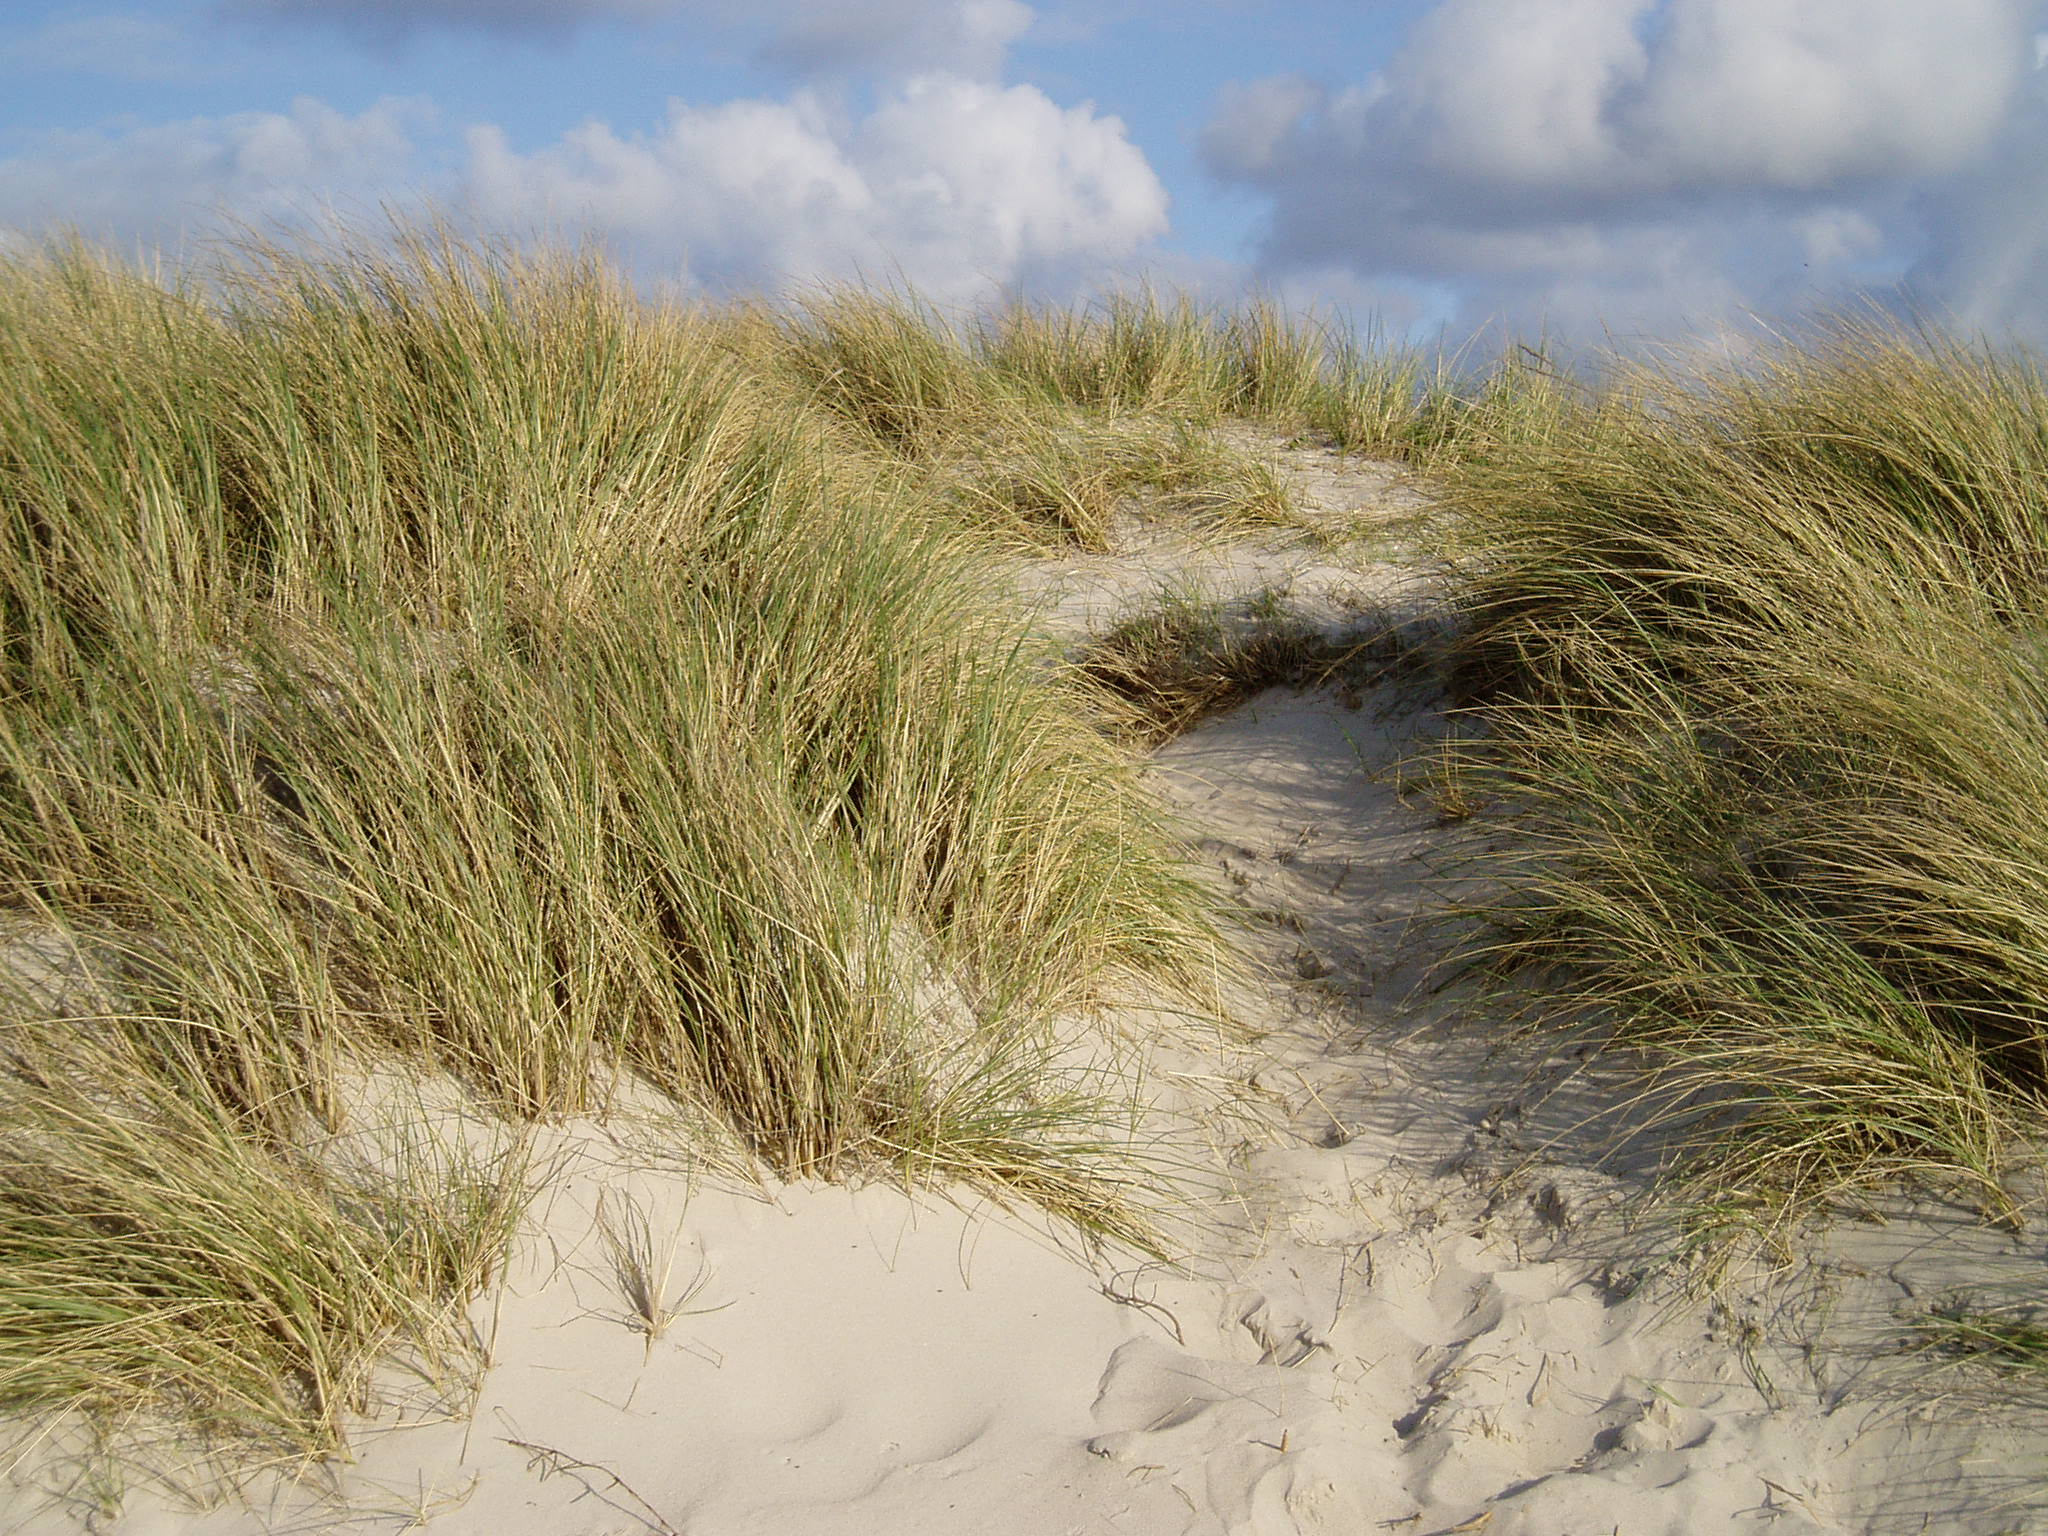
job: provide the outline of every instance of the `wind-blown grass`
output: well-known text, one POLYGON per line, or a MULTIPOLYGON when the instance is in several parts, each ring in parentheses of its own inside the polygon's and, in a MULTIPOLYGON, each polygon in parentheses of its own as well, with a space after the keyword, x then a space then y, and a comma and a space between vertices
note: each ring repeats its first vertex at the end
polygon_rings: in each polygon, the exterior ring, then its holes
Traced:
POLYGON ((196 288, 167 286, 77 247, 0 261, 0 1184, 0 1410, 239 1427, 275 1457, 331 1451, 394 1360, 458 1395, 471 1350, 460 1323, 530 1193, 521 1127, 604 1110, 630 1084, 790 1176, 878 1166, 1030 1200, 1114 1240, 1152 1238, 1125 1105, 1058 1063, 1057 1019, 1139 981, 1206 1000, 1228 962, 1209 905, 1098 710, 1102 683, 1138 702, 1160 735, 1255 686, 1386 660, 1275 621, 1242 633, 1198 605, 1164 605, 1089 654, 1095 684, 1048 671, 989 581, 989 540, 1101 548, 1132 500, 1228 527, 1287 519, 1274 475, 1215 430, 1230 419, 1415 461, 1443 479, 1463 672, 1487 724, 1467 778, 1515 819, 1490 957, 1547 974, 1544 1003, 1661 1048, 1677 1086, 1709 1089, 1722 1131, 1690 1166, 1707 1205, 1792 1207, 1903 1169, 1966 1182, 1995 1207, 2010 1149, 2038 1112, 2048 1015, 2048 691, 2043 593, 2048 394, 2030 365, 1927 339, 1848 326, 1736 370, 1618 373, 1595 393, 1527 350, 1474 381, 1252 305, 1230 313, 1152 297, 954 322, 908 299, 838 291, 782 311, 656 309, 583 257, 524 258, 407 232, 315 255, 251 249, 196 288), (399 1116, 347 1124, 363 1076, 401 1072, 459 1090, 499 1128, 487 1156, 399 1116))
POLYGON ((1495 959, 1556 967, 1552 1006, 1596 1014, 1628 1037, 1662 1046, 1672 1076, 1722 1099, 1721 1130, 1691 1167, 1719 1203, 1797 1210, 1848 1183, 1911 1171, 1964 1183, 1999 1210, 2005 1161, 2039 1111, 2048 1013, 2048 684, 2041 667, 2048 401, 2032 364, 1932 337, 1845 321, 1739 369, 1636 371, 1578 407, 1567 432, 1467 459, 1452 473, 1448 516, 1466 615, 1465 682, 1486 700, 1481 774, 1530 839, 1497 869, 1511 894, 1493 909, 1495 959))
POLYGON ((1324 634, 1284 613, 1247 613, 1193 591, 1168 590, 1118 622, 1084 649, 1076 664, 1081 672, 1129 709, 1123 728, 1140 740, 1159 743, 1180 734, 1208 716, 1233 707, 1266 688, 1301 680, 1314 661, 1335 649, 1324 634))
MULTIPOLYGON (((0 1408, 235 1420, 294 1456, 332 1448, 380 1356, 459 1357, 461 1304, 487 1279, 527 1175, 405 1159, 344 1168, 330 1155, 350 1080, 394 1064, 459 1083, 505 1125, 596 1112, 631 1077, 789 1175, 879 1164, 1031 1199, 1115 1238, 1149 1240, 1120 1123, 1089 1083, 1054 1070, 1053 1018, 1137 977, 1202 997, 1221 959, 1207 906, 1117 748, 1032 660, 973 557, 905 476, 846 444, 837 403, 757 367, 728 319, 646 307, 587 259, 515 257, 404 231, 382 248, 248 252, 201 291, 168 288, 75 247, 0 265, 0 909, 11 916, 15 1041, 1 1063, 0 1408), (56 1007, 38 956, 87 956, 56 1007)), ((867 427, 917 440, 918 408, 867 427)))
POLYGON ((0 1148, 0 1397, 15 1409, 84 1411, 104 1425, 141 1413, 157 1421, 152 1435, 175 1433, 266 1459, 304 1460, 333 1450, 359 1416, 379 1406, 394 1365, 418 1374, 439 1399, 460 1403, 478 1365, 461 1305, 484 1281, 518 1214, 523 1174, 516 1160, 477 1160, 422 1126, 390 1129, 375 1161, 350 1164, 252 1136, 238 1109, 213 1090, 213 1062, 166 1060, 161 1044, 109 1029, 81 1042, 75 1024, 63 1030, 10 1029, 0 1107, 6 1129, 0 1148))
MULTIPOLYGON (((1321 437, 1348 451, 1421 454, 1424 391, 1419 359, 1405 349, 1370 347, 1262 301, 1223 311, 1142 291, 1071 311, 1015 305, 977 320, 956 322, 907 296, 828 290, 787 314, 736 328, 736 346, 852 430, 854 441, 926 476, 958 521, 1039 546, 1106 547, 1117 512, 1134 498, 1160 501, 1170 511, 1234 527, 1286 520, 1285 492, 1268 467, 1213 432, 1225 420, 1254 422, 1278 432, 1321 437)), ((1434 394, 1446 424, 1455 416, 1446 375, 1434 394)))

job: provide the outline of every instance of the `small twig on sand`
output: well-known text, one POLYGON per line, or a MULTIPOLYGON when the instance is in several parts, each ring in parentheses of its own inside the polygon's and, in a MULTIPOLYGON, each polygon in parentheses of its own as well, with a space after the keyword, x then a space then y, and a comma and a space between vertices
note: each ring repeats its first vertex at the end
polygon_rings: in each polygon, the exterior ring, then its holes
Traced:
POLYGON ((617 1473, 605 1466, 572 1457, 558 1449, 519 1439, 504 1437, 503 1442, 529 1453, 529 1468, 539 1467, 542 1479, 554 1473, 565 1473, 583 1485, 587 1493, 609 1506, 638 1520, 657 1536, 683 1536, 682 1532, 670 1523, 617 1473), (584 1474, 596 1473, 609 1480, 610 1486, 626 1496, 637 1508, 631 1507, 610 1496, 584 1474))
POLYGON ((1162 1304, 1150 1299, 1117 1291, 1109 1283, 1103 1283, 1099 1287, 1106 1298, 1118 1304, 1146 1309, 1161 1316, 1170 1328, 1177 1345, 1186 1346, 1181 1328, 1175 1315, 1162 1304))

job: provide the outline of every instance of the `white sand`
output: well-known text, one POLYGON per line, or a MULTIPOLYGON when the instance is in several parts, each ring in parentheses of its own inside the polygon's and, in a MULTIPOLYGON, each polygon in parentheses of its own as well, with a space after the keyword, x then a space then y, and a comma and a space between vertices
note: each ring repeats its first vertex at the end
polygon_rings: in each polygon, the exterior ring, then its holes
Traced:
MULTIPOLYGON (((1627 1129, 1623 1067, 1491 1051, 1499 1025, 1470 995, 1419 992, 1433 860, 1461 833, 1398 793, 1394 762, 1427 746, 1436 719, 1425 707, 1384 717, 1329 697, 1271 693, 1162 750, 1156 775, 1224 884, 1275 918, 1253 932, 1268 977, 1240 1006, 1267 1039, 1240 1058, 1169 1055, 1158 1080, 1266 1104, 1274 1132, 1232 1145, 1236 1123, 1218 1119, 1217 1194, 1179 1267, 1095 1254, 1027 1218, 879 1186, 752 1189, 632 1152, 589 1130, 564 1141, 578 1159, 525 1239, 503 1297, 478 1313, 494 1356, 474 1418, 368 1437, 339 1479, 346 1514, 296 1488, 257 1493, 260 1509, 197 1513, 137 1492, 118 1521, 21 1489, 0 1530, 195 1536, 336 1529, 506 1536, 684 1532, 697 1536, 1168 1536, 1486 1532, 1491 1536, 1591 1536, 1733 1531, 2048 1532, 2048 1413, 1891 1351, 1902 1313, 1960 1283, 2040 1279, 2044 1248, 1931 1206, 1817 1235, 1801 1264, 1773 1280, 1737 1276, 1713 1307, 1687 1306, 1662 1276, 1656 1234, 1628 1231, 1618 1210, 1657 1153, 1646 1139, 1602 1172, 1594 1143, 1627 1129), (657 1340, 636 1331, 596 1223, 600 1198, 645 1210, 688 1308, 657 1340)), ((1213 588, 1291 582, 1314 601, 1428 602, 1410 572, 1275 545, 1203 569, 1213 588)), ((1193 570, 1199 552, 1155 545, 1146 559, 1107 557, 1033 575, 1057 626, 1097 628, 1170 565, 1193 570)), ((1399 496, 1379 469, 1352 481, 1333 459, 1295 452, 1286 467, 1325 495, 1399 496)))

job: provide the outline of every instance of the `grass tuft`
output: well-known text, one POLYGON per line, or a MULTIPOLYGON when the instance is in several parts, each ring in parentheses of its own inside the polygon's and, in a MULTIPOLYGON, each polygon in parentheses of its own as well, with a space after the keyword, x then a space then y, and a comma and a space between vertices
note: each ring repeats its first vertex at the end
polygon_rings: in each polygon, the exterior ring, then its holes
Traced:
POLYGON ((313 253, 252 246, 191 287, 169 287, 75 245, 0 262, 0 972, 14 977, 0 1064, 0 1408, 19 1415, 79 1410, 99 1425, 181 1421, 303 1459, 335 1449, 394 1357, 458 1380, 466 1301, 487 1279, 528 1189, 520 1163, 446 1155, 399 1098, 352 1126, 349 1085, 366 1071, 453 1082, 514 1147, 528 1123, 603 1111, 631 1083, 790 1176, 881 1166, 1031 1200, 1107 1236, 1154 1241, 1116 1087, 1061 1070, 1052 1020, 1140 979, 1203 999, 1224 960, 1210 907, 1119 748, 1035 665, 970 543, 946 526, 916 465, 954 451, 999 396, 990 366, 910 302, 835 293, 783 319, 651 307, 583 254, 519 255, 415 227, 313 253))
POLYGON ((1481 795, 1504 807, 1526 836, 1494 869, 1511 894, 1491 907, 1493 960, 1553 976, 1547 1007, 1600 1017, 1628 1039, 1661 1047, 1672 1079, 1720 1098, 1719 1131, 1691 1163, 1695 1190, 1793 1210, 1860 1183, 1908 1174, 1954 1184, 2001 1211, 2005 1163, 2040 1107, 2048 1038, 2048 845, 2038 764, 2048 760, 2048 695, 2037 647, 2044 556, 2042 386, 2031 362, 1846 320, 1738 367, 1627 371, 1581 413, 1575 433, 1493 447, 1450 470, 1446 521, 1466 623, 1460 665, 1488 727, 1476 749, 1481 795))

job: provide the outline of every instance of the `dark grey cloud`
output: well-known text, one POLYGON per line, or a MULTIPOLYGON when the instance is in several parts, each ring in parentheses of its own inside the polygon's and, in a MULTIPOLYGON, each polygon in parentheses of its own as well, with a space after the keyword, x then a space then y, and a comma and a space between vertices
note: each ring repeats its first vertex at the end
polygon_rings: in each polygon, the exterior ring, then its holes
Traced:
POLYGON ((1924 189, 1916 210, 1928 234, 1924 249, 1908 275, 1912 294, 1929 307, 1944 311, 1964 326, 1994 335, 2015 334, 2048 347, 2048 71, 2036 70, 1991 153, 1966 173, 1924 189))
POLYGON ((564 34, 595 23, 671 21, 713 29, 751 47, 762 64, 808 77, 866 73, 900 74, 936 70, 982 77, 994 74, 1010 44, 1032 23, 1033 10, 1021 0, 218 0, 223 15, 275 26, 308 24, 338 29, 372 46, 391 47, 425 31, 467 31, 515 38, 564 34))
POLYGON ((674 0, 218 0, 216 11, 224 17, 285 26, 308 24, 332 28, 374 46, 391 46, 417 34, 439 30, 470 30, 516 36, 563 34, 594 21, 651 18, 674 8, 674 0))
MULTIPOLYGON (((1336 264, 1367 275, 1457 286, 1468 318, 1663 330, 1743 306, 1782 309, 1856 285, 1889 282, 1937 238, 1928 221, 1940 190, 1977 186, 1971 206, 1999 187, 2026 203, 2018 168, 1985 182, 1985 167, 2013 137, 2035 76, 2029 0, 1512 0, 1443 0, 1421 20, 1378 78, 1349 86, 1281 77, 1235 86, 1216 106, 1202 143, 1212 173, 1267 199, 1259 262, 1274 273, 1336 264)), ((2030 129, 2035 160, 2048 142, 2030 129)))
POLYGON ((995 75, 1008 48, 1033 22, 1033 10, 1019 0, 785 0, 755 8, 752 13, 774 29, 760 51, 765 61, 808 76, 875 70, 898 73, 934 69, 979 77, 995 75))

